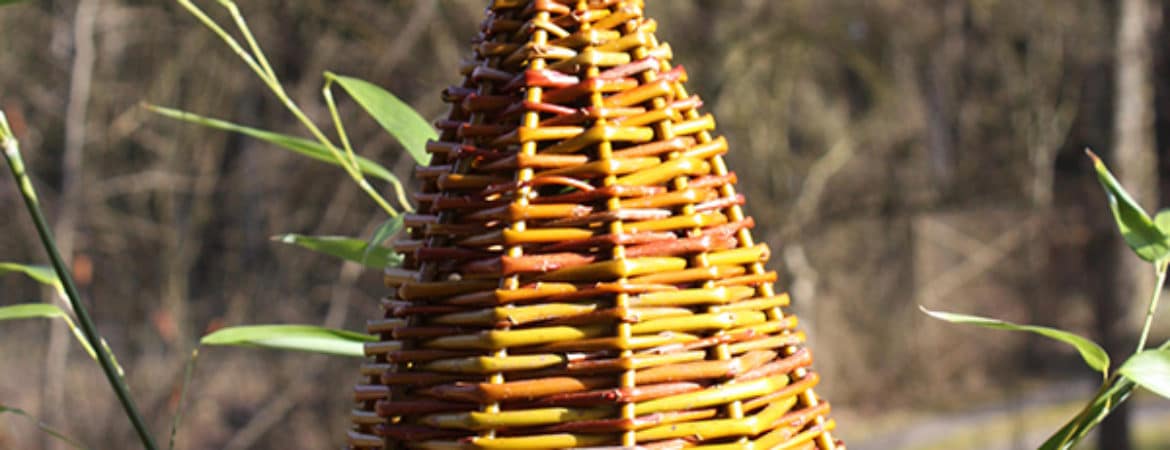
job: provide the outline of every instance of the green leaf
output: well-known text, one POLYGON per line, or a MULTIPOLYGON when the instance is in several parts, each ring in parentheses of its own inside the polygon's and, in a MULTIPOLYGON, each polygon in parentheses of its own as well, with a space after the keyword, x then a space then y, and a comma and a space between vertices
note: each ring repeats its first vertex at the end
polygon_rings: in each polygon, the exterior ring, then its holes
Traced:
POLYGON ((24 0, 0 0, 0 6, 3 6, 19 2, 24 0))
POLYGON ((363 263, 368 260, 369 256, 373 249, 381 247, 385 241, 402 229, 403 225, 403 216, 399 215, 391 218, 382 223, 375 231, 370 239, 366 244, 366 248, 362 255, 363 263))
MULTIPOLYGON (((83 445, 69 438, 60 432, 50 427, 41 421, 35 418, 22 409, 10 407, 0 404, 0 414, 8 413, 23 417, 36 425, 42 431, 56 439, 74 448, 81 449, 86 449, 83 445)), ((3 0, 0 0, 0 5, 4 4, 3 0)))
POLYGON ((21 273, 29 277, 38 282, 53 287, 64 299, 64 294, 63 287, 53 268, 49 266, 39 265, 32 265, 9 262, 0 262, 0 274, 9 273, 21 273))
POLYGON ((364 343, 376 341, 377 337, 356 332, 305 325, 255 325, 223 328, 205 336, 200 341, 201 345, 216 346, 258 347, 357 357, 364 357, 364 343))
POLYGON ((38 318, 51 319, 60 319, 64 321, 71 331, 75 338, 92 359, 97 360, 97 355, 78 327, 74 323, 70 315, 56 305, 45 303, 28 303, 0 307, 0 321, 38 318))
POLYGON ((308 236, 296 234, 285 234, 272 237, 273 241, 296 245, 319 253, 323 253, 374 268, 384 268, 401 264, 403 257, 390 249, 382 247, 369 247, 365 241, 354 238, 339 236, 308 236))
POLYGON ((427 141, 436 139, 437 135, 432 126, 411 107, 387 91, 376 85, 360 79, 325 72, 326 79, 337 82, 348 94, 388 132, 398 140, 419 165, 427 166, 430 161, 430 154, 424 149, 427 141))
POLYGON ((1103 162, 1092 151, 1086 150, 1093 163, 1099 181, 1105 191, 1116 223, 1125 241, 1136 254, 1144 260, 1152 262, 1161 260, 1170 255, 1170 238, 1155 224, 1141 207, 1125 190, 1109 171, 1103 162))
MULTIPOLYGON (((317 142, 306 139, 249 127, 188 112, 144 103, 145 108, 162 116, 225 131, 235 132, 267 142, 317 160, 339 166, 341 165, 328 148, 317 142)), ((385 181, 389 181, 397 179, 389 170, 375 162, 359 156, 357 160, 359 169, 365 174, 385 181)))
POLYGON ((1103 374, 1107 374, 1110 363, 1109 355, 1099 345, 1088 339, 1069 332, 1048 327, 1021 325, 999 320, 969 315, 945 312, 933 311, 921 306, 921 310, 934 318, 954 323, 975 325, 986 328, 1014 331, 1024 331, 1040 335, 1072 345, 1078 352, 1088 366, 1103 374))
POLYGON ((1131 356, 1119 369, 1120 374, 1132 380, 1138 385, 1164 397, 1170 398, 1170 350, 1146 350, 1131 356))
POLYGON ((65 312, 55 305, 44 303, 29 303, 25 304, 20 304, 4 306, 0 307, 0 321, 5 320, 11 320, 37 318, 60 318, 69 319, 69 317, 65 312))
POLYGON ((1154 219, 1154 223, 1157 228, 1164 234, 1170 237, 1170 209, 1165 209, 1160 211, 1155 215, 1154 219))

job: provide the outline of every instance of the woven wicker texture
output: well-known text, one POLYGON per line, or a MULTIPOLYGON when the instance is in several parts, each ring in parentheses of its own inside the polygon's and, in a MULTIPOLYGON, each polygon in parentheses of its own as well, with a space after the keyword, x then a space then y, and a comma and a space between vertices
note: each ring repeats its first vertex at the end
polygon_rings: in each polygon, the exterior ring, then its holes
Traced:
POLYGON ((753 220, 743 214, 735 178, 722 161, 728 142, 713 135, 713 117, 700 112, 701 100, 685 91, 686 71, 671 64, 671 48, 655 39, 656 22, 642 16, 642 1, 496 0, 489 6, 471 58, 463 67, 464 82, 442 93, 451 108, 448 118, 437 123, 441 139, 428 145, 434 162, 418 169, 420 213, 407 217, 408 234, 394 245, 408 257, 402 268, 387 269, 385 279, 395 294, 384 302, 385 317, 368 323, 383 341, 368 345, 349 436, 350 448, 502 449, 617 448, 780 449, 841 449, 830 435, 829 406, 811 390, 818 382, 795 317, 782 313, 789 297, 772 291, 776 273, 764 269, 770 249, 752 240, 753 220))

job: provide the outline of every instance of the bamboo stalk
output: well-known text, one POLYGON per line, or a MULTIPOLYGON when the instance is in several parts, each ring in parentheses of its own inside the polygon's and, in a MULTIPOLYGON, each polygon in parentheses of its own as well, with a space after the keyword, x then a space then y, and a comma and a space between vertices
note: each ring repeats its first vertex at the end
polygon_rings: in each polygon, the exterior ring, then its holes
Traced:
POLYGON ((0 111, 0 144, 3 148, 4 155, 27 210, 34 223, 40 240, 63 287, 67 297, 76 315, 83 334, 91 347, 95 349, 100 367, 118 399, 145 449, 154 450, 158 448, 143 419, 123 377, 118 371, 112 351, 106 346, 81 299, 69 269, 60 255, 51 231, 43 214, 34 188, 25 170, 18 142, 15 138, 4 114, 0 111))

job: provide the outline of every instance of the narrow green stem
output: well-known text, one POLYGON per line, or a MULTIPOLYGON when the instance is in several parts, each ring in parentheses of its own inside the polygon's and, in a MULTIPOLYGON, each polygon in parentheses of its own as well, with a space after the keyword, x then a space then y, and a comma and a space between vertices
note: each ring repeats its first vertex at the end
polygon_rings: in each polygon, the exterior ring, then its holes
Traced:
POLYGON ((196 5, 189 0, 177 0, 175 1, 189 11, 194 17, 216 34, 255 72, 262 78, 267 79, 265 72, 258 64, 238 42, 203 11, 196 5))
POLYGON ((73 448, 84 450, 87 448, 80 443, 72 439, 38 419, 34 417, 27 412, 19 408, 10 407, 0 404, 0 414, 7 413, 11 413, 26 419, 34 424, 37 428, 73 448))
POLYGON ((120 376, 111 351, 105 346, 81 298, 71 275, 58 250, 49 227, 40 208, 36 193, 26 172, 19 150, 19 145, 12 134, 2 113, 0 113, 0 137, 5 158, 22 195, 24 202, 38 232, 40 239, 63 286, 66 295, 76 315, 86 340, 95 351, 102 370, 124 409, 146 450, 154 450, 158 448, 149 432, 122 376, 120 376))
POLYGON ((396 218, 399 214, 364 178, 359 168, 350 164, 348 159, 332 142, 307 116, 286 93, 277 80, 266 80, 270 88, 282 103, 306 128, 320 143, 326 147, 357 185, 386 212, 391 216, 396 218))
POLYGON ((414 212, 415 209, 408 198, 404 186, 396 177, 392 177, 389 181, 393 188, 397 199, 403 209, 407 212, 414 212))
POLYGON ((1070 429, 1068 434, 1064 436, 1061 442, 1061 446, 1070 443, 1076 444, 1084 434, 1080 427, 1086 417, 1092 409, 1100 397, 1110 390, 1120 377, 1115 373, 1106 378, 1097 391, 1090 399, 1074 418, 1072 423, 1079 424, 1076 428, 1070 429))
POLYGON ((294 101, 290 98, 277 78, 251 31, 235 3, 228 0, 220 0, 219 3, 227 9, 249 45, 251 52, 247 50, 233 37, 190 0, 175 0, 212 31, 236 53, 273 93, 278 99, 305 127, 314 138, 327 148, 350 177, 375 203, 392 217, 398 216, 399 212, 390 205, 365 179, 355 161, 347 158, 318 127, 314 124, 294 101))
POLYGON ((183 381, 180 391, 180 396, 177 410, 173 419, 170 434, 168 449, 173 450, 175 447, 175 442, 178 428, 180 424, 187 405, 187 397, 188 391, 199 353, 198 345, 192 352, 185 369, 183 381))
POLYGON ((263 70, 271 79, 276 80, 276 75, 268 61, 266 56, 260 47, 239 9, 236 3, 229 0, 219 0, 219 2, 230 14, 243 35, 251 50, 253 55, 256 59, 263 70))
POLYGON ((354 169, 351 175, 356 183, 392 217, 396 217, 398 213, 386 201, 369 183, 360 169, 356 154, 349 139, 334 99, 331 88, 334 81, 332 73, 326 72, 325 77, 326 81, 322 89, 322 94, 330 114, 340 141, 345 152, 345 160, 341 162, 344 166, 348 162, 354 169))
MULTIPOLYGON (((322 89, 322 94, 325 101, 340 141, 350 164, 354 167, 358 167, 358 161, 342 121, 331 90, 334 79, 327 71, 325 78, 325 83, 322 89)), ((359 170, 358 174, 364 179, 359 170)))
POLYGON ((350 164, 349 160, 325 135, 289 97, 277 80, 265 80, 269 87, 282 103, 305 127, 320 143, 326 147, 356 184, 380 207, 392 217, 400 215, 364 178, 359 168, 350 164))
POLYGON ((1153 318, 1156 312, 1164 283, 1166 279, 1169 260, 1156 263, 1157 276, 1157 280, 1152 297, 1149 303, 1145 320, 1135 352, 1141 352, 1145 347, 1151 327, 1153 318))
POLYGON ((392 217, 399 215, 398 211, 393 208, 363 177, 359 168, 351 166, 344 155, 337 148, 324 134, 300 109, 282 90, 274 90, 274 92, 281 101, 302 123, 317 140, 329 150, 347 173, 370 198, 392 217))
MULTIPOLYGON (((1116 390, 1119 401, 1125 401, 1136 385, 1132 381, 1115 372, 1108 376, 1097 392, 1071 422, 1079 425, 1075 428, 1070 429, 1068 434, 1064 436, 1061 445, 1069 443, 1077 443, 1089 429, 1081 429, 1082 426, 1093 427, 1092 423, 1084 423, 1086 417, 1101 398, 1107 394, 1116 390)), ((1162 289, 1167 276, 1170 260, 1156 263, 1155 268, 1157 272, 1157 282, 1154 291, 1151 296, 1145 322, 1137 345, 1136 352, 1142 351, 1146 345, 1153 317, 1156 312, 1162 289)), ((1157 347, 1160 351, 1170 349, 1170 340, 1157 347)))

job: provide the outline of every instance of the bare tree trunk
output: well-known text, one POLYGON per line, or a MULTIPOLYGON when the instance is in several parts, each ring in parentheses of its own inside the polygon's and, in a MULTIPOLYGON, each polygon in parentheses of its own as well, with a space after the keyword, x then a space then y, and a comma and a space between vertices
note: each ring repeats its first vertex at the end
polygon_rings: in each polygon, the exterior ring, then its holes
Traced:
MULTIPOLYGON (((1118 179, 1144 208, 1151 209, 1157 204, 1158 190, 1157 155, 1155 147, 1153 73, 1153 39, 1160 16, 1158 3, 1151 0, 1121 0, 1116 29, 1115 93, 1112 167, 1118 179)), ((1119 240, 1112 251, 1117 252, 1116 264, 1110 265, 1116 272, 1110 279, 1111 285, 1098 308, 1098 331, 1109 353, 1118 357, 1129 353, 1132 339, 1129 333, 1137 322, 1134 312, 1154 290, 1154 275, 1148 265, 1131 254, 1119 240)), ((1125 404, 1102 424, 1099 444, 1101 448, 1128 450, 1132 447, 1129 431, 1129 407, 1125 404)))
POLYGON ((963 26, 967 6, 965 1, 946 1, 930 2, 930 12, 940 27, 933 36, 936 41, 931 47, 931 55, 922 61, 923 98, 926 115, 926 142, 929 155, 929 173, 935 191, 949 196, 957 169, 957 148, 960 144, 958 132, 959 109, 961 99, 957 91, 958 73, 963 70, 962 62, 966 53, 963 26))
MULTIPOLYGON (((80 0, 77 6, 73 26, 73 56, 65 128, 65 144, 62 167, 61 203, 54 232, 56 242, 66 265, 71 266, 75 250, 83 175, 83 151, 86 135, 87 114, 95 60, 94 28, 99 0, 80 0)), ((51 423, 63 424, 64 412, 67 365, 70 340, 66 327, 60 321, 55 321, 50 330, 42 395, 42 405, 46 419, 51 423)), ((42 439, 43 448, 51 449, 64 448, 62 443, 45 434, 42 439)))

